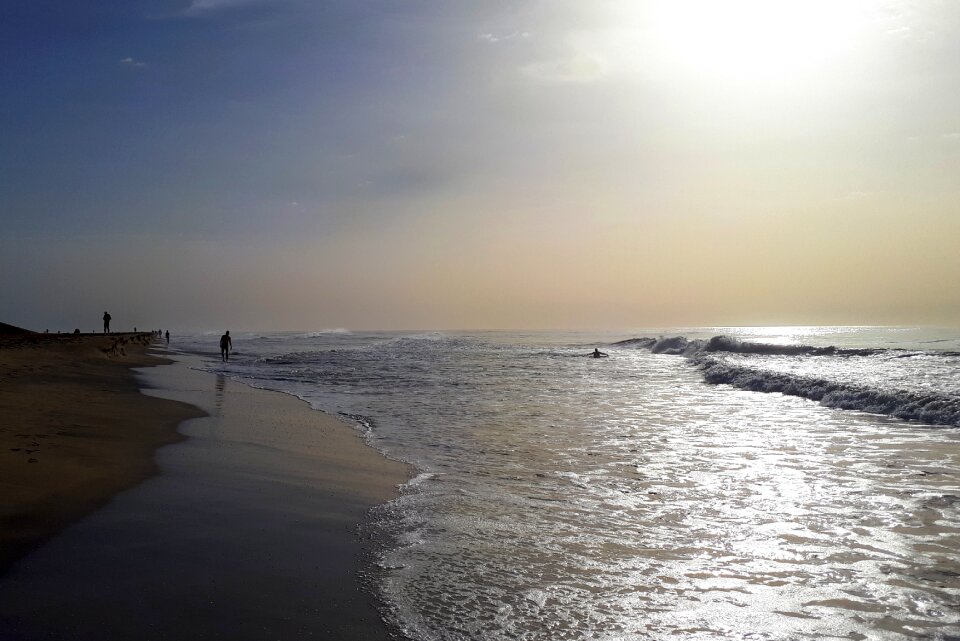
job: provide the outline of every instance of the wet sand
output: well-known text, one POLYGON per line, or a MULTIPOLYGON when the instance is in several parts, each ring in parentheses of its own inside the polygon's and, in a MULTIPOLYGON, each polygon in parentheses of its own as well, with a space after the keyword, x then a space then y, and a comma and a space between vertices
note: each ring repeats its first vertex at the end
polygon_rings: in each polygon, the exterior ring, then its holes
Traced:
POLYGON ((133 639, 389 639, 372 597, 361 590, 358 577, 371 542, 362 540, 357 529, 370 508, 395 496, 396 486, 408 478, 408 466, 386 459, 365 444, 353 428, 287 395, 254 389, 223 377, 189 370, 190 356, 172 366, 141 370, 140 378, 152 400, 171 399, 197 406, 210 415, 185 421, 179 429, 188 439, 158 450, 156 460, 162 473, 126 491, 16 563, 0 581, 0 627, 9 639, 133 639))
POLYGON ((7 569, 13 561, 71 523, 105 504, 111 496, 157 473, 153 455, 157 447, 180 440, 176 426, 185 419, 203 414, 196 408, 185 403, 164 401, 142 395, 130 367, 170 362, 147 354, 148 336, 132 334, 104 335, 54 335, 7 333, 0 335, 0 573, 7 569))

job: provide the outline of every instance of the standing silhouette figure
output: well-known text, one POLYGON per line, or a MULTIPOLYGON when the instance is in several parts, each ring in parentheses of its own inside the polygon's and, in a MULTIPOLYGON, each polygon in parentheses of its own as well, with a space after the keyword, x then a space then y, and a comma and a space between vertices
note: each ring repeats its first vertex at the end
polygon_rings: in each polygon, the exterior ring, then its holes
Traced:
POLYGON ((229 330, 220 338, 220 346, 221 352, 222 362, 227 362, 229 359, 229 353, 232 346, 232 341, 229 330))

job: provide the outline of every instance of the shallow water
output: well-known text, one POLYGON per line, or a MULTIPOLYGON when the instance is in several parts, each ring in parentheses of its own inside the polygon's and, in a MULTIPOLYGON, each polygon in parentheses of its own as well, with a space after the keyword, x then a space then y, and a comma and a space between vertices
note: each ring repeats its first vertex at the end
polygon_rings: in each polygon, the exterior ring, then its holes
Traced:
MULTIPOLYGON (((382 555, 378 588, 387 603, 389 621, 414 639, 655 639, 946 638, 960 633, 960 429, 829 407, 802 397, 761 393, 705 383, 697 358, 656 354, 634 346, 604 347, 610 359, 584 358, 592 348, 641 334, 486 333, 356 334, 338 333, 238 335, 234 360, 226 366, 210 361, 208 368, 308 399, 315 407, 349 415, 366 429, 374 446, 417 465, 421 472, 400 499, 375 511, 375 525, 395 541, 382 555)), ((672 330, 693 340, 723 333, 771 344, 896 349, 858 357, 711 353, 726 366, 858 386, 900 398, 919 393, 958 402, 959 360, 942 352, 960 349, 957 333, 909 329, 805 328, 729 330, 672 330)), ((197 336, 185 346, 202 351, 217 338, 197 336)))

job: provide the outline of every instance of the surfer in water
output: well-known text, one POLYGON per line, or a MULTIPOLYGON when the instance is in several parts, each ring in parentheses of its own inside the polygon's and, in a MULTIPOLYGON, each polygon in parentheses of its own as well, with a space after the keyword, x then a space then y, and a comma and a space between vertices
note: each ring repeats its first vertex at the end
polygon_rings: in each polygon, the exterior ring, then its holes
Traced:
POLYGON ((597 348, 595 348, 593 352, 590 356, 593 358, 600 358, 607 357, 610 356, 606 353, 602 352, 597 348))

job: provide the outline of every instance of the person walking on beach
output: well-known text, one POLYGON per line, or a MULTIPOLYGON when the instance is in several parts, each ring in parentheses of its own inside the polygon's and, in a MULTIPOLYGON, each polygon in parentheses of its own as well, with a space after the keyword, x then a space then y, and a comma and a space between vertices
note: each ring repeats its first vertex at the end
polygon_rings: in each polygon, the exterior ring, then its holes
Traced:
POLYGON ((222 360, 223 362, 227 362, 229 359, 229 352, 232 347, 232 341, 229 330, 220 338, 220 345, 222 360))
POLYGON ((166 342, 167 345, 169 345, 170 339, 170 334, 168 329, 165 334, 166 342))
POLYGON ((103 333, 109 333, 110 329, 109 330, 109 325, 112 318, 110 314, 105 311, 103 317, 103 333))

